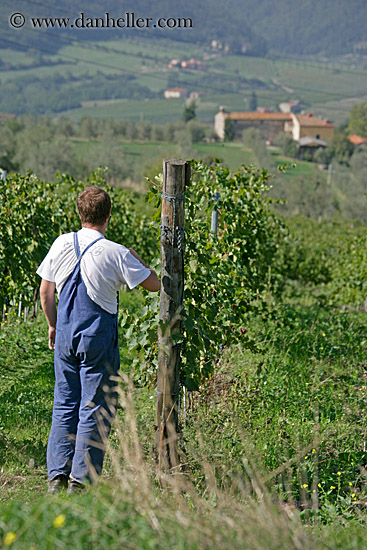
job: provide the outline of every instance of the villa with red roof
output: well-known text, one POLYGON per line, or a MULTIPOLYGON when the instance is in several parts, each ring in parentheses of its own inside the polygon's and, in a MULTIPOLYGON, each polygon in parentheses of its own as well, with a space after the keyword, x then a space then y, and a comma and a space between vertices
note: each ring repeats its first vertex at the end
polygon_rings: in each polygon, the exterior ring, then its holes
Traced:
POLYGON ((283 113, 253 112, 226 112, 222 106, 219 111, 214 117, 214 129, 219 138, 223 140, 225 136, 225 130, 226 120, 230 121, 234 134, 234 139, 241 139, 243 130, 251 127, 258 128, 262 136, 266 140, 272 140, 281 132, 287 133, 291 135, 296 142, 303 137, 308 137, 323 140, 329 143, 333 136, 334 130, 334 125, 313 115, 312 113, 305 114, 283 113))

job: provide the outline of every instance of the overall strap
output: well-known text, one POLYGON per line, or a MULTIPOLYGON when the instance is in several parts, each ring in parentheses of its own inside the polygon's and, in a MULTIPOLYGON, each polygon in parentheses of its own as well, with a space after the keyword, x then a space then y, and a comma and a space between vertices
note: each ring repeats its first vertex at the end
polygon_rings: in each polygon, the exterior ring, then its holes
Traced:
POLYGON ((77 234, 75 231, 73 238, 74 236, 74 247, 75 253, 77 257, 78 260, 80 255, 80 249, 77 234))
POLYGON ((74 233, 74 249, 79 263, 83 256, 86 253, 90 247, 100 240, 104 239, 104 237, 102 236, 98 238, 93 241, 84 249, 83 253, 80 254, 80 250, 78 238, 77 233, 74 233))

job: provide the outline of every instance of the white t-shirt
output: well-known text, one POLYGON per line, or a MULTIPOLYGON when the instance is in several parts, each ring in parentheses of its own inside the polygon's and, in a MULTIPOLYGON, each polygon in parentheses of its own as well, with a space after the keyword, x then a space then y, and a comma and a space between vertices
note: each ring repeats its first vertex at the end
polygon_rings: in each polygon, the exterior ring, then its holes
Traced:
MULTIPOLYGON (((143 282, 150 275, 151 271, 132 255, 126 247, 106 239, 101 239, 90 248, 81 259, 81 275, 87 289, 88 296, 103 309, 113 314, 117 311, 116 293, 125 283, 131 289, 143 282)), ((38 275, 45 280, 56 283, 57 292, 60 293, 67 279, 77 264, 77 258, 74 248, 74 233, 68 233, 60 236, 55 240, 47 255, 37 270, 38 275)), ((103 235, 99 231, 89 228, 82 228, 78 233, 80 253, 92 242, 103 235)))

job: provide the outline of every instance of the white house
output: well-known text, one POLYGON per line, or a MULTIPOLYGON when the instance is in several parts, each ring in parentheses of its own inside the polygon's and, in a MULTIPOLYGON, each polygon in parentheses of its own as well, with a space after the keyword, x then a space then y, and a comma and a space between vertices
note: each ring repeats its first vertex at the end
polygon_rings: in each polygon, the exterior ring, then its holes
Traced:
POLYGON ((170 88, 165 90, 164 93, 164 97, 167 99, 173 99, 186 98, 188 93, 186 89, 175 87, 177 88, 170 88))

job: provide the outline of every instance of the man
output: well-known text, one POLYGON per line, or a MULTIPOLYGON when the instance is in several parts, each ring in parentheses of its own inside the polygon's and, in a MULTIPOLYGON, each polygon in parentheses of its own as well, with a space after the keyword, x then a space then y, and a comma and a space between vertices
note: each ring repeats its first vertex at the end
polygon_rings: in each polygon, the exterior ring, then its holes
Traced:
POLYGON ((37 271, 42 279, 40 290, 41 305, 49 325, 49 348, 54 349, 55 383, 53 415, 47 450, 47 463, 49 483, 49 492, 57 492, 69 486, 68 492, 75 492, 84 488, 85 480, 92 481, 96 475, 101 473, 105 449, 105 444, 115 412, 117 398, 115 377, 120 366, 117 323, 118 307, 118 291, 125 283, 131 289, 139 285, 151 292, 159 291, 160 284, 156 273, 144 263, 135 251, 106 239, 105 234, 111 214, 111 200, 106 192, 94 186, 87 186, 78 198, 77 207, 83 228, 76 233, 64 234, 57 238, 37 271), (55 288, 59 296, 58 310, 56 309, 55 288))

